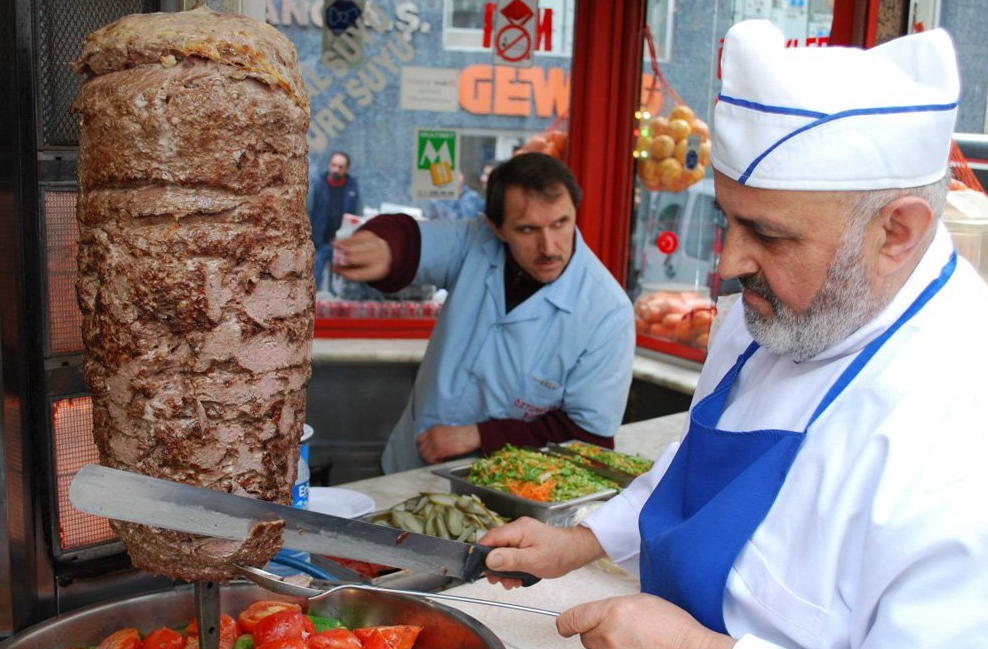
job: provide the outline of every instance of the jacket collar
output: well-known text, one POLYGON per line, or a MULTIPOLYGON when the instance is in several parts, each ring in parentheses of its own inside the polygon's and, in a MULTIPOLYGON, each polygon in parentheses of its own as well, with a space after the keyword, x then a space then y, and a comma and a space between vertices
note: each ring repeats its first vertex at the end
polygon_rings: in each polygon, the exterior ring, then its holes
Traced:
MULTIPOLYGON (((589 249, 582 238, 579 228, 575 228, 573 256, 563 272, 556 280, 544 285, 526 301, 516 307, 503 318, 507 322, 533 318, 539 315, 538 307, 533 305, 543 300, 566 312, 572 312, 575 307, 583 277, 586 271, 589 249)), ((482 249, 491 266, 486 282, 488 290, 495 298, 503 315, 505 309, 504 290, 504 268, 506 264, 507 248, 486 225, 487 238, 482 245, 482 249)))

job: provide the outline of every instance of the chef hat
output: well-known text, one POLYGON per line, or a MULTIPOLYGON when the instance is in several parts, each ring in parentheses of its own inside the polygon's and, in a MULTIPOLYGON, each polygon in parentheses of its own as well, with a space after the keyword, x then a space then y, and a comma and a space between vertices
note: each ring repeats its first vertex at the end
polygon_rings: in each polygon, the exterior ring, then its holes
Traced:
POLYGON ((954 46, 945 31, 938 29, 902 37, 868 50, 844 47, 816 47, 786 48, 783 34, 769 21, 753 20, 737 23, 726 34, 722 58, 722 87, 714 112, 712 163, 715 169, 742 184, 762 188, 789 190, 853 190, 915 187, 934 182, 945 175, 960 90, 954 46))

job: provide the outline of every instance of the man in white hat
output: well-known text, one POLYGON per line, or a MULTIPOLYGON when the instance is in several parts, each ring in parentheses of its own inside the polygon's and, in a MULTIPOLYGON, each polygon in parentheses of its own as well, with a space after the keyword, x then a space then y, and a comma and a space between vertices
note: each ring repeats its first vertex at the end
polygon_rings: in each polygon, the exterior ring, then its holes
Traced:
POLYGON ((988 288, 968 263, 956 256, 948 233, 939 220, 947 189, 947 160, 960 86, 950 37, 939 30, 908 36, 867 51, 849 48, 785 49, 783 35, 765 20, 734 25, 726 36, 722 64, 723 87, 715 109, 713 155, 717 200, 730 225, 718 272, 742 284, 742 298, 727 315, 703 368, 684 437, 641 478, 575 528, 553 528, 525 519, 490 532, 481 542, 495 546, 487 566, 554 577, 606 555, 641 576, 642 594, 585 603, 562 613, 556 627, 565 636, 580 634, 586 647, 984 647, 988 639, 988 445, 983 374, 988 365, 988 288))

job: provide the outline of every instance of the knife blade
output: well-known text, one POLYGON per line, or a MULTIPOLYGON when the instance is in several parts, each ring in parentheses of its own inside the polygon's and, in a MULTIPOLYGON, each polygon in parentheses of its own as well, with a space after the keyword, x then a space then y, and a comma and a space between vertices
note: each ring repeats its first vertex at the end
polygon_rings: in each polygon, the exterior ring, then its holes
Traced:
POLYGON ((494 548, 405 531, 389 527, 295 508, 265 501, 93 464, 88 464, 77 473, 70 486, 70 502, 81 511, 105 517, 188 533, 239 541, 243 541, 257 523, 284 520, 283 548, 374 562, 393 567, 458 578, 470 582, 486 574, 520 580, 526 586, 538 582, 539 578, 527 573, 490 571, 485 566, 486 555, 494 548))
POLYGON ((574 463, 589 471, 614 482, 623 487, 627 487, 637 476, 621 471, 595 459, 585 456, 557 443, 548 442, 547 447, 550 453, 574 463))

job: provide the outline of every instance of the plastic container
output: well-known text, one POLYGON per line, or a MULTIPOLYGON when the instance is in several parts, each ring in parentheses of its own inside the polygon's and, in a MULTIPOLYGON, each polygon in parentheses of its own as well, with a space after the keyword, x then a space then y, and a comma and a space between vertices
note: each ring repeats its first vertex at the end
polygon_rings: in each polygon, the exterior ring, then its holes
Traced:
MULTIPOLYGON (((361 218, 355 215, 349 214, 344 214, 341 224, 335 234, 335 240, 339 241, 347 238, 353 234, 359 227, 361 223, 361 218)), ((346 266, 347 262, 345 254, 342 250, 334 250, 334 265, 346 266)))
MULTIPOLYGON (((300 440, 300 452, 297 467, 296 480, 294 484, 292 501, 293 507, 300 509, 308 509, 309 500, 310 472, 308 463, 309 457, 309 446, 307 442, 314 435, 314 429, 308 424, 304 424, 302 436, 300 440)), ((286 558, 290 560, 309 562, 311 556, 307 552, 292 550, 281 550, 268 566, 268 570, 282 576, 288 576, 297 574, 299 570, 287 565, 277 563, 278 559, 286 558)))

